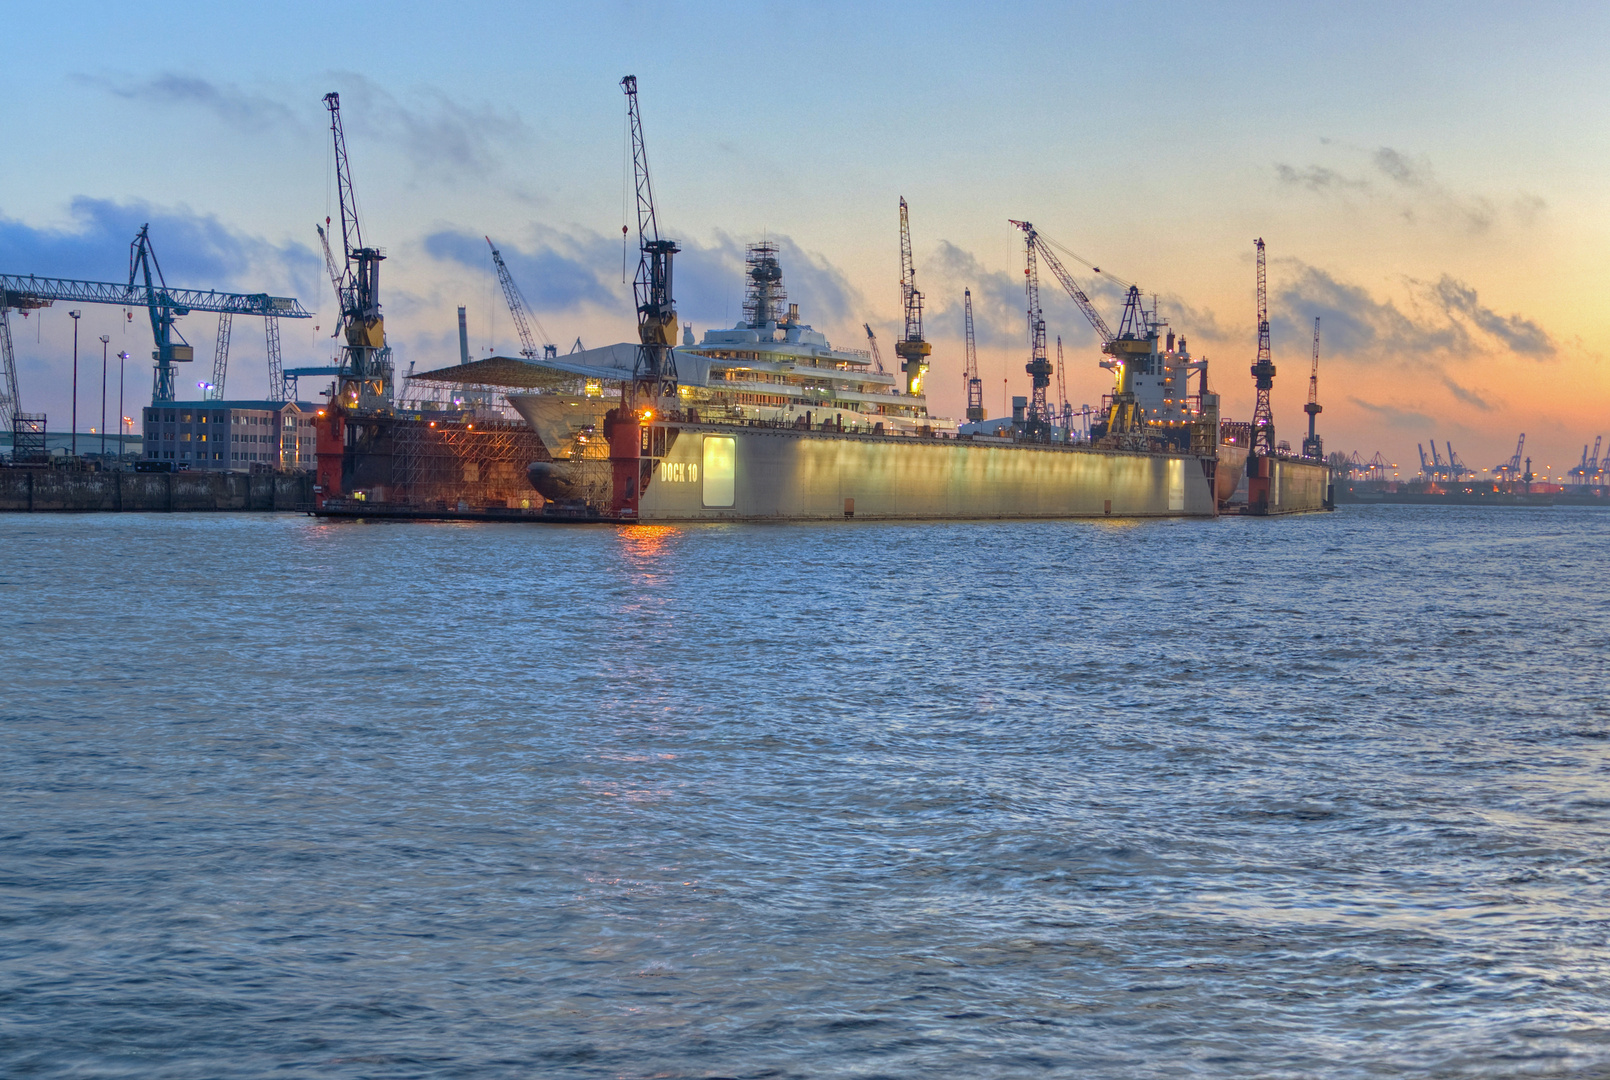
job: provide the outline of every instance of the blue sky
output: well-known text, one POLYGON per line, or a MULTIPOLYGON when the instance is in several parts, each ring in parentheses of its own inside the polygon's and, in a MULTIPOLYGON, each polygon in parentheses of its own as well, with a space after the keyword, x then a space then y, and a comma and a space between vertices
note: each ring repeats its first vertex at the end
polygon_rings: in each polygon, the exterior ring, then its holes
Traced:
MULTIPOLYGON (((838 341, 859 346, 863 320, 892 338, 898 316, 896 200, 907 197, 936 356, 933 392, 940 411, 960 409, 960 292, 971 286, 981 315, 985 376, 1024 392, 1020 236, 1005 219, 1028 217, 1049 236, 1159 296, 1172 323, 1217 362, 1212 379, 1235 415, 1251 411, 1252 238, 1269 241, 1281 435, 1299 429, 1313 315, 1327 327, 1321 377, 1328 445, 1407 460, 1433 432, 1488 467, 1508 453, 1520 429, 1562 461, 1607 425, 1605 172, 1606 8, 1581 4, 884 5, 872 11, 840 4, 343 5, 290 3, 250 9, 215 4, 101 5, 31 13, 0 76, 15 125, 0 167, 0 269, 115 279, 126 274, 128 240, 146 220, 174 284, 292 292, 322 315, 286 333, 287 363, 325 359, 329 302, 312 225, 334 211, 324 91, 340 90, 366 237, 388 249, 382 296, 402 365, 433 366, 456 358, 455 306, 468 305, 475 350, 513 348, 482 235, 493 235, 553 340, 599 343, 631 337, 630 289, 620 281, 625 157, 621 75, 637 74, 662 223, 688 250, 679 269, 679 305, 698 330, 737 317, 743 244, 768 236, 785 245, 785 283, 808 317, 838 341)), ((65 418, 71 323, 62 309, 17 322, 25 407, 65 418)), ((1093 401, 1106 385, 1073 305, 1047 293, 1048 320, 1069 346, 1069 396, 1093 401)), ((88 312, 84 332, 146 356, 149 330, 116 311, 88 312)), ((256 339, 238 328, 231 394, 266 386, 256 339)), ((211 320, 192 316, 182 330, 209 355, 211 320)))

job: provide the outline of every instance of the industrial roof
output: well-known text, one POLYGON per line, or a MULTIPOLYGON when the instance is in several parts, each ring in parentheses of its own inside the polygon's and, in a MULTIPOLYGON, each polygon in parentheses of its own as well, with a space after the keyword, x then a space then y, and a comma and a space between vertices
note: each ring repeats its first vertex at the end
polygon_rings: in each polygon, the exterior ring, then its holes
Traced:
POLYGON ((435 384, 489 386, 526 389, 547 388, 566 380, 566 376, 523 359, 500 356, 407 376, 409 381, 435 384))

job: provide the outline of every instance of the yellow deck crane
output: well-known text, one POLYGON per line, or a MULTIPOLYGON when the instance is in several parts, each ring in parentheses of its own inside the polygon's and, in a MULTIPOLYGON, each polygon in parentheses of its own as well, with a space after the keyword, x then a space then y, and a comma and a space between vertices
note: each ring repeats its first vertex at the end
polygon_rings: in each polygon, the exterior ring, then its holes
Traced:
POLYGON ((910 238, 907 201, 901 196, 899 204, 901 272, 902 303, 906 328, 903 337, 894 347, 901 360, 901 370, 906 373, 906 392, 914 396, 922 393, 923 379, 929 367, 932 347, 923 337, 923 294, 916 288, 912 247, 910 238))
POLYGON ((660 237, 647 159, 635 76, 628 75, 620 82, 626 97, 634 173, 641 261, 633 284, 639 319, 640 343, 635 364, 631 397, 640 393, 654 399, 676 398, 678 384, 674 348, 677 343, 678 321, 674 300, 672 271, 674 254, 680 250, 674 241, 660 237))
POLYGON ((388 410, 392 405, 393 381, 391 354, 386 338, 378 290, 379 264, 386 256, 379 248, 366 245, 362 236, 340 111, 339 95, 331 91, 323 99, 329 111, 335 158, 338 202, 345 262, 337 267, 340 276, 337 288, 346 341, 337 379, 337 397, 331 404, 358 411, 388 410))

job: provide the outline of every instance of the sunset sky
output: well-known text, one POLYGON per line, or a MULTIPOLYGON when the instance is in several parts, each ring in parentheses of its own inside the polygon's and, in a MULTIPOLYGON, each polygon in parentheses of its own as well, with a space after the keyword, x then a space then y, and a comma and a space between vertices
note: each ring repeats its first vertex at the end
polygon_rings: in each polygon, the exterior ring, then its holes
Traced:
MULTIPOLYGON (((1269 244, 1278 437, 1300 442, 1314 316, 1322 317, 1321 428, 1328 449, 1383 454, 1415 472, 1417 441, 1450 439, 1468 465, 1491 469, 1525 431, 1538 468, 1566 469, 1610 422, 1610 319, 1601 297, 1610 281, 1609 7, 1589 4, 583 4, 405 3, 367 6, 290 2, 270 6, 78 4, 36 8, 12 34, 3 80, 12 130, 0 167, 0 272, 123 280, 131 238, 147 220, 170 285, 296 294, 319 317, 284 329, 287 365, 327 362, 333 302, 313 225, 336 211, 324 92, 339 90, 366 239, 387 248, 381 295, 400 368, 428 369, 457 360, 455 306, 468 305, 475 353, 517 348, 482 235, 496 239, 551 340, 600 346, 635 334, 621 241, 627 168, 621 75, 637 74, 662 229, 679 241, 678 308, 699 332, 739 317, 743 246, 766 237, 783 244, 785 285, 806 318, 842 346, 863 347, 866 320, 889 348, 899 324, 897 199, 909 199, 919 287, 928 295, 934 411, 961 411, 961 290, 974 290, 990 414, 1027 387, 1021 236, 1006 219, 1029 218, 1050 238, 1158 297, 1164 317, 1206 354, 1228 415, 1250 417, 1255 340, 1253 238, 1269 244)), ((72 323, 64 305, 13 322, 24 407, 67 429, 72 323)), ((99 408, 99 334, 131 352, 130 400, 148 401, 150 334, 143 312, 88 308, 81 329, 82 431, 99 408)), ((1070 399, 1095 402, 1109 386, 1087 324, 1045 280, 1049 330, 1066 341, 1070 399)), ((266 392, 260 327, 237 319, 229 397, 266 392)), ((181 372, 182 398, 209 376, 215 317, 195 314, 180 323, 199 360, 181 372)), ((1068 263, 1115 322, 1116 292, 1072 260, 1068 263)))

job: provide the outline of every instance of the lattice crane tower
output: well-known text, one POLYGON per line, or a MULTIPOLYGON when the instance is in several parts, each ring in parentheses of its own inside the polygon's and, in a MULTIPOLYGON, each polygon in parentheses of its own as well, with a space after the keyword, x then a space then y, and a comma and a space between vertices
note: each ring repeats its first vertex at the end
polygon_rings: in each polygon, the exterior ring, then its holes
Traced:
POLYGON ((1273 455, 1275 451, 1274 432, 1270 395, 1276 370, 1271 358, 1271 341, 1267 299, 1266 253, 1263 238, 1255 240, 1257 277, 1258 347, 1256 363, 1250 369, 1255 382, 1256 400, 1252 424, 1251 453, 1273 455))

